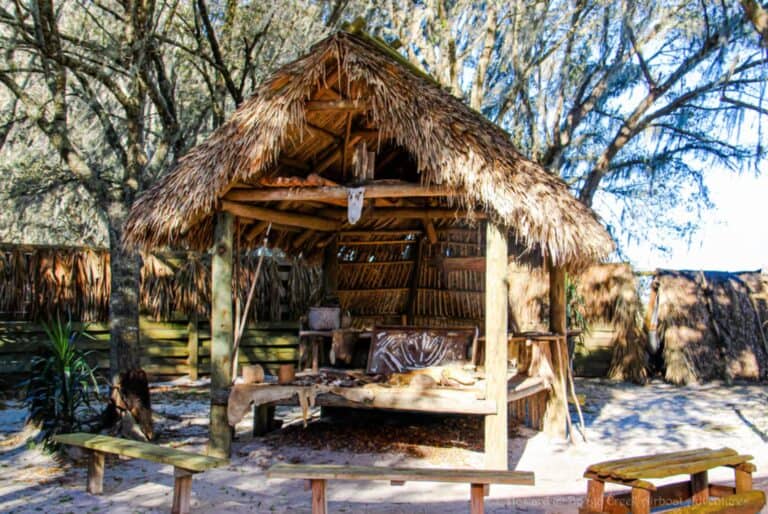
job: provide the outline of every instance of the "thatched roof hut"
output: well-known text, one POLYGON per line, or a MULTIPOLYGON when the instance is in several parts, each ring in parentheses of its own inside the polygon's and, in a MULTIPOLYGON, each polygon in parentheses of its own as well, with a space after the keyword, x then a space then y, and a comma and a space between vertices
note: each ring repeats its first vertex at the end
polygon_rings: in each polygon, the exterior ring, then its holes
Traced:
POLYGON ((666 380, 676 384, 686 384, 719 379, 724 380, 742 379, 763 380, 768 379, 768 275, 759 271, 734 273, 713 271, 692 271, 658 270, 653 280, 650 312, 651 328, 655 329, 660 346, 663 372, 666 380))
MULTIPOLYGON (((490 468, 507 467, 508 358, 508 315, 506 275, 509 256, 533 258, 547 265, 550 275, 550 324, 553 360, 560 359, 558 344, 565 339, 565 270, 584 267, 610 254, 614 243, 593 212, 574 198, 563 181, 518 153, 505 132, 452 96, 381 41, 363 34, 341 31, 314 45, 308 54, 273 73, 220 129, 191 151, 135 203, 125 227, 124 242, 130 248, 147 250, 167 246, 203 250, 212 248, 212 398, 227 397, 225 388, 230 384, 233 333, 232 292, 232 259, 242 248, 255 247, 266 234, 269 246, 324 261, 324 292, 360 317, 373 316, 373 323, 389 322, 392 316, 402 324, 443 325, 470 324, 484 328, 485 399, 493 404, 493 414, 486 416, 486 455, 490 468)), ((209 454, 227 456, 231 443, 224 404, 213 402, 209 454)), ((565 387, 552 387, 545 425, 552 434, 565 431, 565 387)), ((549 366, 563 385, 562 366, 549 366)))
MULTIPOLYGON (((344 210, 329 208, 327 204, 343 203, 346 196, 311 200, 273 191, 274 202, 264 203, 268 195, 258 196, 268 213, 244 209, 241 204, 256 197, 249 189, 274 186, 327 185, 350 182, 354 145, 376 151, 375 179, 392 181, 393 190, 403 181, 422 185, 421 197, 410 197, 408 205, 433 209, 431 213, 394 212, 398 202, 374 201, 369 215, 364 215, 354 230, 410 227, 427 217, 440 227, 459 217, 489 218, 510 229, 512 238, 530 250, 543 253, 556 264, 583 265, 606 256, 613 248, 612 240, 591 211, 569 193, 566 185, 557 177, 520 155, 502 130, 446 92, 383 43, 365 35, 339 32, 313 46, 308 54, 276 71, 234 114, 230 120, 189 153, 135 203, 126 228, 125 243, 135 248, 149 249, 164 246, 182 246, 202 250, 212 246, 213 214, 218 209, 230 210, 248 220, 271 218, 290 228, 313 217, 312 234, 278 228, 277 243, 287 251, 311 253, 334 232, 351 228, 344 210), (279 181, 278 177, 312 178, 323 175, 317 182, 279 181), (300 218, 275 215, 275 211, 287 211, 300 218)), ((257 230, 245 230, 242 237, 253 242, 259 235, 257 230)))

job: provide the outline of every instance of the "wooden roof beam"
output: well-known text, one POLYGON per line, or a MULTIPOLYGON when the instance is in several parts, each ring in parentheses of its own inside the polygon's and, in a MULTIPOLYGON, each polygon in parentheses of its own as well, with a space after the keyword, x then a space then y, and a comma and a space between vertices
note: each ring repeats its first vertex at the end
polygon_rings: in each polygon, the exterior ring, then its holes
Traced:
POLYGON ((370 109, 370 104, 367 99, 351 100, 342 99, 338 100, 311 100, 306 103, 306 110, 309 111, 365 111, 370 109))
POLYGON ((223 200, 221 206, 222 210, 243 218, 258 220, 284 225, 326 232, 338 230, 340 226, 339 222, 313 215, 301 214, 272 209, 263 208, 250 205, 227 200, 223 200))
POLYGON ((340 144, 342 140, 341 136, 318 125, 310 123, 306 123, 306 127, 310 132, 330 139, 336 143, 340 144))
MULTIPOLYGON (((361 218, 361 223, 373 219, 428 219, 432 220, 443 219, 463 219, 467 213, 465 211, 449 208, 431 208, 409 207, 394 207, 390 208, 375 208, 369 212, 365 212, 361 218)), ((346 210, 328 208, 316 211, 317 215, 327 218, 340 219, 346 219, 347 215, 346 210)), ((472 213, 474 220, 483 220, 487 218, 486 213, 479 211, 475 211, 472 213)), ((372 233, 377 232, 373 229, 372 233)))
MULTIPOLYGON (((226 200, 249 202, 290 201, 324 201, 341 200, 346 201, 348 188, 341 186, 325 186, 322 187, 279 188, 273 187, 259 189, 234 189, 229 191, 225 197, 226 200)), ((365 186, 365 199, 388 198, 429 197, 443 197, 452 196, 455 192, 443 186, 423 186, 419 184, 375 184, 365 186)))

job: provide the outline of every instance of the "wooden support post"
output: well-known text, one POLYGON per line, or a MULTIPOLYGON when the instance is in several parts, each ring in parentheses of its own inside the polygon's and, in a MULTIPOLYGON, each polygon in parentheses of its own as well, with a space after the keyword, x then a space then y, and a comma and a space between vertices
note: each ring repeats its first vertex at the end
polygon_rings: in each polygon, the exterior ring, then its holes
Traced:
POLYGON ((274 424, 274 419, 275 409, 274 405, 264 404, 254 406, 253 436, 257 437, 262 436, 271 431, 274 424))
POLYGON ((102 451, 91 450, 90 455, 88 468, 87 485, 87 492, 94 495, 100 495, 103 491, 103 479, 104 471, 105 455, 102 451))
POLYGON ((338 237, 334 236, 326 246, 324 250, 323 267, 323 281, 324 295, 326 303, 331 303, 337 301, 339 277, 338 244, 338 237))
POLYGON ((485 323, 485 356, 486 398, 495 402, 496 414, 485 416, 484 439, 485 465, 486 469, 508 470, 508 415, 507 388, 508 346, 507 339, 508 317, 508 294, 507 271, 508 246, 506 232, 500 227, 488 221, 486 228, 486 246, 485 323))
POLYGON ((234 337, 232 300, 233 296, 232 283, 233 259, 233 236, 234 216, 225 212, 218 212, 216 218, 212 263, 211 349, 211 382, 212 398, 209 433, 208 455, 220 458, 229 458, 231 449, 232 432, 227 419, 227 403, 213 400, 221 396, 220 392, 229 387, 231 383, 233 342, 234 337))
POLYGON ((320 355, 321 348, 322 344, 322 340, 318 337, 312 337, 312 372, 315 374, 319 373, 320 355))
POLYGON ((484 514, 484 484, 478 484, 472 483, 470 486, 470 514, 484 514))
POLYGON ((173 501, 171 513, 174 514, 189 514, 190 510, 191 491, 192 479, 192 473, 186 470, 175 467, 174 470, 174 484, 173 501))
POLYGON ((198 380, 199 347, 198 324, 197 311, 190 314, 187 328, 188 334, 188 363, 189 372, 188 372, 190 380, 198 380))
POLYGON ((691 500, 693 505, 700 504, 704 504, 709 502, 709 488, 708 471, 705 470, 691 475, 691 488, 692 496, 691 500))
POLYGON ((438 240, 438 236, 433 222, 431 219, 427 218, 423 220, 425 232, 430 243, 431 244, 437 244, 438 240))
POLYGON ((419 281, 422 269, 422 264, 424 253, 424 247, 425 243, 423 238, 420 238, 416 246, 416 250, 410 282, 407 310, 407 323, 414 324, 416 323, 414 322, 417 310, 418 290, 419 281))
MULTIPOLYGON (((566 423, 567 401, 565 383, 566 378, 564 373, 568 368, 568 362, 562 362, 563 355, 558 346, 557 341, 553 345, 552 357, 553 381, 544 419, 544 429, 547 434, 553 437, 566 437, 566 423)), ((565 336, 567 330, 566 307, 565 274, 564 268, 550 264, 549 269, 550 286, 549 293, 550 315, 550 332, 565 336)))
POLYGON ((587 493, 584 505, 584 510, 595 512, 603 512, 604 508, 604 495, 605 483, 602 481, 592 479, 588 481, 587 488, 587 493))
POLYGON ((631 514, 650 514, 651 500, 651 492, 650 490, 634 487, 631 492, 631 514))
POLYGON ((326 480, 318 479, 311 479, 312 501, 312 514, 327 514, 326 480))
POLYGON ((751 491, 753 487, 752 473, 748 470, 741 467, 737 467, 734 469, 735 477, 735 490, 736 494, 751 491))

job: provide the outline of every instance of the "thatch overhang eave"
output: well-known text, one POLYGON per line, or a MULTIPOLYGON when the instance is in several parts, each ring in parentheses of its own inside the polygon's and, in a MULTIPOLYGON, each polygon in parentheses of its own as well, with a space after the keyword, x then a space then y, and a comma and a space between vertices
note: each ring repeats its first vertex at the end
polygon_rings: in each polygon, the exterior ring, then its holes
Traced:
POLYGON ((337 58, 346 80, 364 82, 371 107, 370 115, 381 133, 412 155, 424 184, 438 184, 456 190, 455 205, 459 213, 481 209, 493 221, 510 229, 513 238, 530 248, 537 248, 556 264, 584 265, 607 256, 613 249, 613 242, 592 211, 573 197, 561 180, 523 157, 512 145, 502 130, 433 83, 378 48, 370 39, 341 32, 319 43, 304 57, 280 69, 239 108, 228 122, 179 161, 176 167, 144 194, 135 204, 125 229, 125 241, 129 246, 147 249, 161 245, 181 245, 201 249, 211 244, 212 215, 220 208, 220 199, 232 184, 241 181, 253 181, 274 169, 290 126, 303 135, 307 119, 304 105, 315 89, 327 79, 328 60, 337 58))

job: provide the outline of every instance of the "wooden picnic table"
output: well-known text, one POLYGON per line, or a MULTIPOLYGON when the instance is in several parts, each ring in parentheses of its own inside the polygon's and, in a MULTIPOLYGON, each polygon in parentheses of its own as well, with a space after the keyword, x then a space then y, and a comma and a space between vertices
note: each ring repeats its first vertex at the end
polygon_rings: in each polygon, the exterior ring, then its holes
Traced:
POLYGON ((653 508, 690 502, 690 505, 670 510, 664 510, 665 514, 693 514, 716 513, 751 514, 758 513, 765 503, 764 492, 752 490, 752 474, 756 467, 749 461, 754 458, 749 455, 743 455, 730 448, 715 449, 699 449, 606 461, 589 466, 583 476, 588 479, 587 494, 584 505, 580 510, 580 514, 615 513, 649 514, 653 508), (709 485, 708 470, 725 465, 734 469, 735 486, 709 485), (605 483, 621 484, 632 488, 629 494, 605 495, 605 483), (650 480, 667 478, 677 475, 689 475, 690 480, 661 486, 654 485, 650 480))

